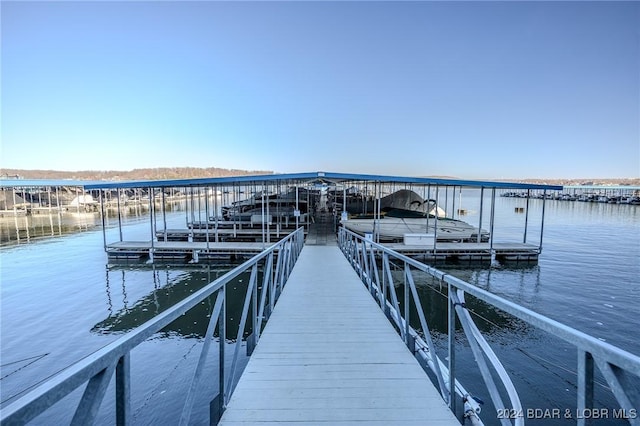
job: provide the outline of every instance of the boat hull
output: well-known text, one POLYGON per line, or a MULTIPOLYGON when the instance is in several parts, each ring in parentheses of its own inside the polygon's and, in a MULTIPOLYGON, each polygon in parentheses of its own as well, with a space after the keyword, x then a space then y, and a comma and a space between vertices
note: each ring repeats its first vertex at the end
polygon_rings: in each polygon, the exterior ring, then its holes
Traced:
MULTIPOLYGON (((341 222, 345 228, 359 234, 364 235, 368 233, 377 233, 382 241, 397 240, 402 240, 405 234, 436 234, 436 241, 445 241, 450 242, 457 241, 462 242, 473 241, 477 241, 479 229, 472 226, 462 221, 451 219, 438 219, 436 224, 435 218, 406 218, 384 217, 378 220, 372 219, 348 219, 341 222)), ((486 242, 489 238, 489 233, 483 230, 481 232, 481 241, 486 242)))

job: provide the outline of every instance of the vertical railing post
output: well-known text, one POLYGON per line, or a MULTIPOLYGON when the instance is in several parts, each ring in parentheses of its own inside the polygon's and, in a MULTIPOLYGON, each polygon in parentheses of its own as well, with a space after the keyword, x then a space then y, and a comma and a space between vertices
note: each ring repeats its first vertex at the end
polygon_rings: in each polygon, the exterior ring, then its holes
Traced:
POLYGON ((455 327, 456 315, 454 302, 452 298, 452 294, 455 290, 450 283, 448 285, 448 291, 447 295, 448 299, 448 359, 449 381, 448 385, 449 387, 449 398, 448 402, 450 410, 455 414, 457 409, 456 405, 455 380, 456 375, 455 360, 455 327))
POLYGON ((270 314, 272 309, 271 290, 273 258, 273 251, 268 254, 265 260, 262 285, 262 291, 259 305, 259 309, 256 320, 256 325, 255 344, 259 341, 262 323, 270 314), (266 309, 265 306, 267 303, 267 294, 269 294, 270 299, 266 309))
POLYGON ((279 282, 281 274, 283 253, 284 251, 282 247, 281 247, 278 252, 276 260, 276 266, 274 275, 273 280, 273 284, 272 303, 271 308, 273 311, 274 305, 275 307, 275 302, 279 295, 279 282))
POLYGON ((393 278, 389 264, 387 264, 386 274, 388 275, 388 286, 389 296, 390 302, 392 306, 389 308, 386 302, 386 298, 385 297, 384 311, 388 318, 393 321, 391 314, 391 307, 396 315, 395 320, 400 332, 402 340, 406 342, 405 330, 402 324, 402 317, 397 296, 394 284, 393 278))
MULTIPOLYGON (((251 335, 247 339, 247 354, 249 357, 252 353, 257 343, 257 337, 259 333, 258 326, 258 286, 256 282, 252 289, 251 328, 251 335)), ((257 263, 256 266, 257 269, 257 263)), ((257 275, 256 278, 257 281, 257 275)), ((264 292, 264 286, 263 289, 264 292)))
POLYGON ((358 257, 357 261, 359 268, 359 275, 362 281, 363 278, 364 279, 365 274, 364 267, 364 254, 366 250, 366 240, 362 240, 362 244, 360 249, 358 251, 358 257))
MULTIPOLYGON (((272 265, 274 260, 273 257, 273 251, 269 256, 268 260, 271 264, 269 271, 269 311, 268 315, 272 315, 271 314, 274 308, 275 302, 275 283, 278 272, 278 265, 279 265, 277 257, 275 261, 276 263, 276 267, 274 271, 272 265)), ((279 258, 279 253, 278 256, 279 258)))
POLYGON ((380 295, 380 305, 383 311, 383 312, 387 313, 386 301, 387 299, 387 275, 385 272, 385 270, 389 269, 389 260, 388 255, 385 251, 383 254, 382 271, 383 271, 382 276, 382 287, 380 295))
POLYGON ((370 250, 369 255, 369 259, 370 269, 369 267, 370 278, 368 281, 368 289, 371 293, 374 286, 374 282, 377 286, 376 276, 377 278, 377 267, 375 259, 375 254, 374 250, 370 250))
MULTIPOLYGON (((578 376, 577 391, 577 409, 578 413, 585 413, 592 409, 594 397, 594 361, 591 354, 581 349, 578 349, 578 357, 577 372, 578 376)), ((579 415, 577 419, 577 425, 584 426, 591 423, 590 419, 585 419, 585 416, 579 415)))
MULTIPOLYGON (((181 426, 185 426, 189 424, 191 414, 197 391, 201 378, 204 367, 216 326, 219 320, 223 301, 222 293, 218 292, 204 338, 204 342, 194 374, 185 400, 179 424, 181 426)), ((212 403, 213 407, 210 407, 210 419, 212 423, 217 423, 221 414, 218 406, 218 402, 215 398, 212 403)))
MULTIPOLYGON (((403 301, 404 309, 404 317, 405 325, 404 330, 405 340, 405 344, 409 347, 410 325, 410 290, 408 284, 407 275, 411 273, 409 265, 405 261, 404 276, 404 297, 403 301)), ((410 348, 412 352, 413 354, 413 348, 410 348)))
POLYGON ((365 245, 363 249, 362 259, 363 265, 363 276, 366 278, 364 282, 368 287, 371 278, 370 273, 369 250, 371 247, 371 245, 368 249, 366 245, 365 245))
POLYGON ((115 377, 116 375, 116 424, 119 426, 129 425, 131 421, 130 398, 130 353, 128 352, 120 358, 117 363, 115 377))
POLYGON ((249 309, 254 293, 253 289, 256 287, 258 264, 254 263, 252 267, 243 305, 242 306, 241 317, 237 332, 231 366, 229 372, 229 376, 227 382, 227 387, 228 393, 225 397, 225 405, 233 392, 236 381, 235 379, 238 362, 239 353, 243 338, 246 321, 249 315, 249 309))
POLYGON ((226 401, 225 372, 225 356, 226 334, 226 312, 227 308, 226 299, 226 284, 221 287, 219 291, 222 299, 222 304, 221 313, 218 321, 219 337, 219 381, 218 408, 218 414, 220 419, 225 409, 226 401))

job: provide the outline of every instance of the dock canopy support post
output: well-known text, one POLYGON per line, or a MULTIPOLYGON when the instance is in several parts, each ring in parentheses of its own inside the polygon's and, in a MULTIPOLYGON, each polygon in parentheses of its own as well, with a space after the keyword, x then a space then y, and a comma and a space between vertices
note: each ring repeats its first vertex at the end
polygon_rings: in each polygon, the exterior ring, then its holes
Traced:
MULTIPOLYGON (((496 192, 495 188, 492 188, 491 206, 490 217, 490 246, 491 260, 493 261, 495 257, 495 252, 493 247, 494 237, 495 210, 495 200, 496 192)), ((478 232, 479 238, 481 233, 482 232, 478 232)))
POLYGON ((545 210, 546 200, 546 189, 544 189, 543 192, 542 210, 541 225, 540 234, 539 249, 540 254, 542 250, 543 235, 544 225, 545 210))
MULTIPOLYGON (((107 251, 106 234, 106 229, 105 212, 103 196, 103 190, 99 190, 99 194, 101 213, 102 230, 103 240, 103 248, 105 252, 107 251)), ((49 195, 49 202, 51 202, 51 199, 49 195)))
POLYGON ((150 241, 151 245, 149 253, 150 259, 153 262, 154 243, 155 236, 154 233, 154 208, 153 210, 154 203, 152 197, 153 193, 153 189, 150 187, 148 188, 149 192, 148 196, 149 198, 149 207, 150 229, 150 241))
POLYGON ((162 204, 163 224, 164 238, 164 242, 167 242, 167 232, 166 211, 166 206, 165 187, 161 188, 162 194, 162 204))
POLYGON ((530 189, 527 189, 526 203, 525 212, 525 223, 524 230, 523 243, 526 244, 527 238, 527 231, 528 223, 529 209, 530 193, 530 189))
MULTIPOLYGON (((483 211, 484 191, 484 187, 481 187, 480 194, 479 218, 478 229, 482 229, 483 211)), ((479 244, 481 241, 481 232, 478 232, 477 241, 479 244)))
POLYGON ((123 241, 122 222, 121 208, 120 197, 120 193, 121 189, 117 188, 116 194, 117 206, 118 225, 119 231, 119 241, 121 242, 123 241))

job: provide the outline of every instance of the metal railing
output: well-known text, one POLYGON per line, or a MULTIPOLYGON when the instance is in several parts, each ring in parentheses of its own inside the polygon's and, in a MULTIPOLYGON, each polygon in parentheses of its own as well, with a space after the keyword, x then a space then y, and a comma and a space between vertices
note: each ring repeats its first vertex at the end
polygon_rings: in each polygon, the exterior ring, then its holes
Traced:
POLYGON ((186 426, 189 422, 196 393, 203 374, 204 367, 216 326, 219 333, 219 380, 218 393, 211 402, 212 424, 217 423, 223 412, 235 387, 240 346, 248 316, 252 326, 252 334, 247 337, 247 353, 251 353, 258 341, 264 320, 270 315, 304 244, 303 227, 299 229, 162 313, 120 338, 68 368, 14 402, 2 408, 0 419, 1 425, 21 425, 30 422, 66 396, 86 383, 83 395, 77 405, 71 424, 78 425, 93 424, 112 377, 115 373, 115 423, 119 425, 131 424, 131 370, 130 351, 210 296, 216 296, 198 363, 195 368, 179 423, 186 426), (226 306, 226 285, 247 270, 251 271, 245 298, 230 371, 225 371, 226 306), (259 265, 263 268, 262 291, 258 291, 258 271, 259 265))
POLYGON ((456 378, 455 335, 455 321, 457 317, 467 338, 477 364, 497 413, 509 413, 497 416, 503 425, 523 425, 526 417, 516 390, 505 369, 474 323, 465 304, 465 293, 470 295, 531 325, 569 343, 577 349, 577 406, 575 418, 579 426, 589 423, 594 405, 594 365, 598 366, 627 419, 633 425, 640 425, 640 394, 632 382, 632 376, 640 377, 640 357, 490 293, 464 281, 394 251, 340 227, 338 240, 341 249, 387 316, 394 323, 405 343, 420 362, 425 370, 430 369, 435 376, 442 397, 455 414, 458 394, 464 405, 464 417, 474 423, 481 423, 479 416, 480 408, 476 400, 464 388, 456 378), (413 276, 414 271, 421 271, 447 284, 448 293, 448 360, 446 364, 437 357, 413 276), (401 310, 391 270, 391 259, 402 267, 403 273, 404 298, 401 310), (422 330, 422 335, 409 325, 411 301, 415 305, 422 330), (500 380, 502 392, 498 388, 493 372, 500 380), (508 407, 502 397, 505 391, 508 398, 508 407))

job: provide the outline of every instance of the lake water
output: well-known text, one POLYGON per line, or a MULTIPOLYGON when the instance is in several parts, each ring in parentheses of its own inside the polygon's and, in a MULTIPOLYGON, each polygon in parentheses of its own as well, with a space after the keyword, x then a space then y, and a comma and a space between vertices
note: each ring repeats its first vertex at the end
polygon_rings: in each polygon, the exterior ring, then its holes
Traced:
MULTIPOLYGON (((7 234, 18 228, 21 242, 1 248, 1 367, 0 398, 4 405, 66 367, 92 353, 181 298, 226 272, 232 265, 150 266, 107 265, 99 217, 81 214, 77 216, 35 218, 35 227, 21 226, 34 218, 3 218, 1 229, 7 234)), ((448 266, 446 271, 487 290, 635 354, 640 354, 638 307, 640 303, 640 206, 554 201, 547 201, 542 253, 538 265, 448 266)), ((525 409, 575 408, 576 349, 490 308, 480 305, 476 311, 476 320, 518 387, 525 409)), ((201 347, 206 322, 202 316, 212 308, 206 303, 199 312, 157 334, 132 352, 132 405, 135 424, 175 424, 179 418, 182 399, 201 347)), ((521 241, 525 215, 514 210, 525 205, 525 200, 497 197, 494 234, 496 241, 521 241)), ((438 337, 438 324, 446 314, 445 301, 437 284, 425 278, 420 284, 424 304, 428 306, 436 340, 442 348, 444 340, 438 337)), ((458 355, 463 373, 462 383, 483 399, 489 399, 462 341, 458 355)), ((206 369, 212 378, 205 383, 193 420, 196 425, 207 423, 208 401, 217 385, 215 350, 211 360, 206 369)), ((124 240, 149 239, 149 223, 143 211, 125 216, 124 240)), ((527 242, 539 242, 541 200, 530 200, 527 242)), ((459 218, 477 226, 477 192, 464 192, 461 206, 469 211, 459 218)), ((69 418, 64 401, 35 424, 57 424, 69 418)), ((601 379, 596 386, 596 405, 617 408, 601 379)), ((99 423, 112 424, 113 401, 108 395, 101 408, 99 423)), ((175 210, 167 215, 168 227, 184 227, 185 213, 175 210)), ((118 241, 117 218, 108 218, 107 242, 118 241)), ((532 420, 527 423, 567 424, 566 420, 532 420)), ((241 299, 243 286, 241 277, 234 289, 241 299)), ((482 416, 487 425, 497 423, 491 416, 482 416)), ((488 201, 482 226, 488 228, 488 201)), ((229 322, 237 321, 230 312, 229 322)))

